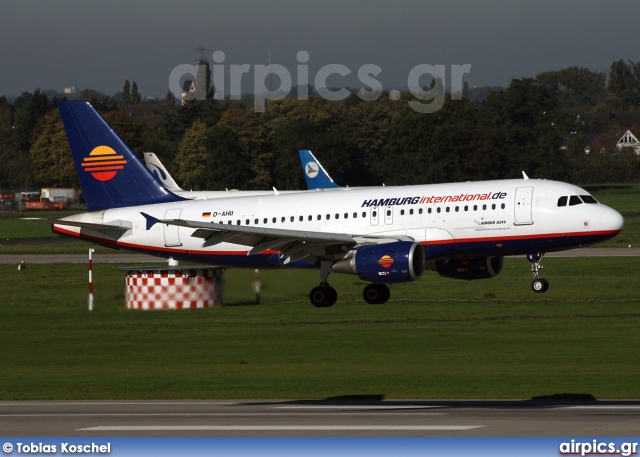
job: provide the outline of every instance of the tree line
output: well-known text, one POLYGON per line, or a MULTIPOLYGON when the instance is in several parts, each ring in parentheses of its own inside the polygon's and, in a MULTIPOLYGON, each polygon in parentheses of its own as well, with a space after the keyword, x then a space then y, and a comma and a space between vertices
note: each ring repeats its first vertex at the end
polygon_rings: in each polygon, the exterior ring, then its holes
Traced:
MULTIPOLYGON (((640 63, 616 61, 607 73, 574 67, 513 81, 507 89, 491 91, 479 100, 465 84, 462 101, 447 97, 442 108, 431 115, 419 113, 408 107, 413 94, 407 92, 394 102, 386 93, 374 101, 366 101, 354 95, 336 103, 312 96, 307 100, 291 98, 268 102, 264 112, 256 113, 250 105, 212 100, 192 101, 177 107, 173 102, 137 103, 139 92, 125 83, 128 105, 108 97, 90 96, 90 101, 138 155, 145 151, 155 152, 184 189, 305 189, 297 149, 311 149, 338 184, 351 186, 398 185, 521 177, 522 170, 533 178, 555 179, 584 184, 603 182, 627 182, 640 180, 640 157, 629 151, 619 151, 608 143, 587 155, 583 152, 587 137, 577 135, 566 150, 561 149, 564 134, 576 130, 576 116, 597 112, 625 112, 640 110, 640 63)), ((49 187, 72 187, 79 186, 55 99, 51 99, 38 90, 23 94, 12 102, 0 96, 0 188, 49 187)), ((604 131, 610 127, 595 124, 581 127, 583 131, 604 131)))

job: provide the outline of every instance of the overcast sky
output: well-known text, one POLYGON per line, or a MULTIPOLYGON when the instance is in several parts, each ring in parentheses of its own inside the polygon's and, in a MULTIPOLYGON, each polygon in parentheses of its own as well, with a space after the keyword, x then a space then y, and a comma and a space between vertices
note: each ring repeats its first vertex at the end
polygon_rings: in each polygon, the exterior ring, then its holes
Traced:
MULTIPOLYGON (((406 88, 409 71, 418 64, 445 65, 449 79, 451 65, 471 64, 471 70, 464 78, 471 85, 508 85, 512 78, 532 77, 541 72, 577 66, 604 71, 617 59, 640 61, 640 0, 589 1, 585 0, 453 0, 437 1, 415 0, 337 0, 309 1, 277 0, 265 1, 157 0, 153 2, 65 0, 7 1, 0 2, 0 94, 13 96, 36 88, 62 90, 77 83, 80 89, 92 88, 110 95, 122 90, 125 80, 136 81, 142 95, 164 97, 169 89, 169 74, 178 64, 194 64, 200 53, 193 48, 206 46, 205 56, 210 59, 213 51, 223 51, 227 57, 223 64, 266 64, 270 52, 271 62, 284 65, 291 73, 295 85, 298 50, 309 52, 308 70, 311 84, 319 68, 329 64, 342 64, 356 74, 360 66, 372 63, 383 70, 376 78, 387 89, 406 88)), ((243 90, 250 91, 254 83, 250 80, 243 83, 243 90)), ((329 81, 337 85, 344 80, 335 74, 329 81)))

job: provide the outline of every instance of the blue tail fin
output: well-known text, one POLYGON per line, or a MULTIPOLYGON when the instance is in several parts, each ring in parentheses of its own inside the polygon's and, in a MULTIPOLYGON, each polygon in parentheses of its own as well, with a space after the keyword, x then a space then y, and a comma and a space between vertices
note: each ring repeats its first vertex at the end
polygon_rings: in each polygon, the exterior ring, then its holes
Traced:
POLYGON ((308 188, 309 189, 316 189, 335 188, 342 187, 335 183, 309 150, 299 150, 299 154, 308 188))
POLYGON ((156 179, 144 164, 88 102, 84 101, 58 103, 58 105, 72 153, 75 165, 89 210, 94 211, 112 208, 178 201, 185 200, 169 191, 156 179))

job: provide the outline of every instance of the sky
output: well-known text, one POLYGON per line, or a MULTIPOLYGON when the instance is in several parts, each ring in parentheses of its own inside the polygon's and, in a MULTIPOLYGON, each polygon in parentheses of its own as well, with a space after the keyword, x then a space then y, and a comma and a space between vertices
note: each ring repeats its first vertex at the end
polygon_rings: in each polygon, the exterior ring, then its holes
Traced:
MULTIPOLYGON (((513 78, 533 77, 540 72, 577 66, 605 72, 618 59, 640 61, 640 0, 588 0, 437 0, 326 0, 313 2, 289 0, 254 1, 158 0, 146 2, 88 0, 5 0, 0 3, 0 94, 12 96, 38 88, 62 90, 75 84, 81 89, 91 88, 112 95, 122 90, 125 80, 136 81, 141 95, 163 97, 168 93, 171 71, 180 64, 195 64, 202 53, 195 48, 205 47, 204 56, 210 60, 214 51, 224 51, 225 58, 218 68, 224 69, 228 91, 230 68, 244 63, 253 67, 270 63, 283 65, 295 82, 304 79, 298 67, 305 67, 312 85, 321 68, 333 64, 343 65, 351 75, 332 74, 326 80, 330 86, 359 86, 358 70, 364 65, 376 65, 382 71, 373 78, 388 90, 406 88, 411 69, 424 64, 444 67, 446 84, 449 89, 454 65, 471 65, 463 79, 471 86, 495 85, 508 86, 513 78), (301 63, 296 58, 300 51, 308 52, 308 61, 301 63)), ((243 76, 242 92, 253 91, 254 74, 243 76)), ((270 88, 278 87, 277 77, 270 88)), ((453 89, 460 88, 454 80, 453 89)))

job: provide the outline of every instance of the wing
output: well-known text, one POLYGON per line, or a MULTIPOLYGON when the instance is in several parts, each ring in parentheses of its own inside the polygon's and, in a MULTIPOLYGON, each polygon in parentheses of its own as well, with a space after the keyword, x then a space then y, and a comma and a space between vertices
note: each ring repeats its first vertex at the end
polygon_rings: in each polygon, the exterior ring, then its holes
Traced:
POLYGON ((147 229, 158 223, 195 229, 191 236, 203 239, 202 248, 222 243, 229 243, 252 247, 246 255, 253 255, 268 250, 280 251, 285 265, 303 259, 313 262, 315 260, 338 260, 342 258, 352 249, 365 244, 378 244, 399 241, 413 241, 413 238, 405 236, 378 236, 293 230, 273 228, 232 225, 175 219, 158 219, 144 213, 140 213, 147 219, 147 229))

